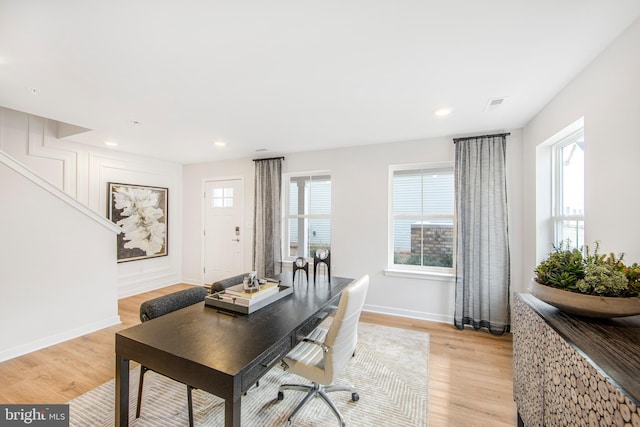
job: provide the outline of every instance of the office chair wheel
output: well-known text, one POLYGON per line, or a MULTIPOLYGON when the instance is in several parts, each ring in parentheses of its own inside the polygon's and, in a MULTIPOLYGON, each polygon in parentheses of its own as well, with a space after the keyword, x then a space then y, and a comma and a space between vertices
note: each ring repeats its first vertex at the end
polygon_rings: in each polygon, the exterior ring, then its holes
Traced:
POLYGON ((277 400, 283 400, 284 398, 284 393, 281 391, 279 391, 277 396, 277 400))
POLYGON ((357 393, 352 393, 352 401, 357 402, 359 399, 359 394, 357 393))

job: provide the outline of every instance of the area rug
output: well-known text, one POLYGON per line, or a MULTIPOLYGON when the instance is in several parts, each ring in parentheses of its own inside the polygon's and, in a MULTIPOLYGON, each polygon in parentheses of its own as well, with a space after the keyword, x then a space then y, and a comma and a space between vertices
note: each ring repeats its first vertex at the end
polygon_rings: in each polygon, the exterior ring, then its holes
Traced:
MULTIPOLYGON (((360 398, 358 402, 352 402, 350 392, 337 392, 329 394, 349 426, 427 426, 428 370, 429 335, 425 333, 365 323, 359 325, 359 338, 356 354, 335 383, 356 385, 360 398)), ((130 400, 131 426, 188 426, 186 386, 150 371, 145 376, 141 417, 135 420, 136 397, 139 374, 139 367, 131 371, 130 400)), ((277 401, 278 386, 284 383, 307 383, 304 379, 287 372, 277 365, 261 378, 258 387, 253 387, 242 399, 242 426, 286 426, 288 416, 304 396, 304 392, 286 391, 283 400, 277 401)), ((114 426, 114 381, 112 380, 70 401, 70 425, 79 427, 92 426, 114 426)), ((224 400, 200 390, 194 390, 193 395, 195 426, 224 426, 224 400)), ((321 399, 313 399, 295 418, 293 425, 303 427, 337 426, 337 419, 321 399)))

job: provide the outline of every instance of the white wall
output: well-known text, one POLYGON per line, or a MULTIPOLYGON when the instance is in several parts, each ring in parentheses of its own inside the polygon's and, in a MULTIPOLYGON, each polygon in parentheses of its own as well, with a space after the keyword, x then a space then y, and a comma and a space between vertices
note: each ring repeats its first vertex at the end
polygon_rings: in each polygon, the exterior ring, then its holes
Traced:
MULTIPOLYGON (((454 306, 453 282, 432 277, 423 279, 388 276, 383 272, 387 265, 389 165, 452 161, 454 156, 454 146, 450 137, 425 140, 374 145, 335 150, 287 154, 283 166, 283 172, 288 173, 322 170, 330 170, 332 178, 332 274, 345 277, 357 277, 366 273, 372 278, 365 310, 438 321, 452 322, 454 306)), ((245 205, 248 221, 252 221, 254 165, 251 159, 185 166, 183 179, 184 193, 184 249, 183 278, 201 284, 202 180, 219 176, 243 176, 245 180, 245 205)), ((521 241, 521 163, 520 131, 516 129, 508 139, 510 231, 513 277, 520 277, 521 241)), ((251 240, 247 240, 244 248, 249 248, 245 261, 247 268, 251 265, 251 240)), ((251 239, 252 233, 245 233, 245 239, 251 239)))
POLYGON ((88 209, 70 204, 74 200, 52 186, 45 189, 7 165, 19 166, 15 162, 0 155, 0 198, 4 201, 0 213, 0 293, 0 322, 2 329, 0 351, 0 361, 5 360, 62 341, 119 323, 116 282, 117 271, 112 243, 116 235, 114 226, 88 209))
MULTIPOLYGON (((117 264, 118 297, 122 297, 180 282, 181 277, 182 219, 182 205, 181 190, 182 168, 179 164, 155 160, 75 143, 57 138, 58 122, 0 107, 0 150, 8 154, 32 170, 38 175, 103 216, 107 218, 107 183, 112 182, 165 187, 169 188, 169 207, 168 256, 117 264)), ((115 236, 111 248, 115 253, 115 236)), ((28 225, 20 223, 19 227, 28 225)))
POLYGON ((589 245, 599 240, 603 252, 624 252, 626 262, 640 262, 640 229, 637 225, 640 208, 640 200, 637 196, 640 179, 638 164, 640 157, 640 56, 638 48, 640 44, 640 20, 637 20, 608 48, 586 68, 543 109, 523 130, 523 173, 525 177, 524 198, 524 233, 523 283, 528 281, 545 248, 536 251, 536 201, 535 197, 536 167, 536 148, 546 140, 580 118, 584 116, 585 134, 585 240, 589 245))

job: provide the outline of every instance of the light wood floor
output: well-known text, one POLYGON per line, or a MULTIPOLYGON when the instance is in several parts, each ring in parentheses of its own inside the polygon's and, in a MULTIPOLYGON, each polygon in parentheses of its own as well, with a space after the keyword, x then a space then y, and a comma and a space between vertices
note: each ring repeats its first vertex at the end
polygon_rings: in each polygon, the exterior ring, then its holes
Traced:
MULTIPOLYGON (((516 426, 516 411, 512 396, 512 345, 511 336, 495 337, 487 333, 469 330, 459 331, 450 325, 367 313, 363 313, 360 321, 421 331, 430 334, 429 380, 429 426, 516 426)), ((112 379, 114 375, 114 333, 120 330, 139 323, 138 312, 140 304, 147 299, 190 286, 175 285, 159 290, 153 291, 120 300, 119 309, 122 324, 0 363, 0 403, 19 403, 28 404, 51 403, 64 403, 112 379)))

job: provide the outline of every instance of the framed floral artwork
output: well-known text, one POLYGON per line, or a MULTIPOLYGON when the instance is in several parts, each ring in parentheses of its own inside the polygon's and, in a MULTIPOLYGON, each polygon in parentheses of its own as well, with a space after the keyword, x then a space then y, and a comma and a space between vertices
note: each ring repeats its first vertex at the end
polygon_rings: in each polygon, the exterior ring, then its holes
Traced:
POLYGON ((117 235, 117 262, 125 262, 163 256, 167 256, 168 223, 167 219, 168 209, 168 188, 123 184, 109 182, 108 187, 108 193, 109 197, 108 208, 109 219, 121 228, 122 232, 117 235))

